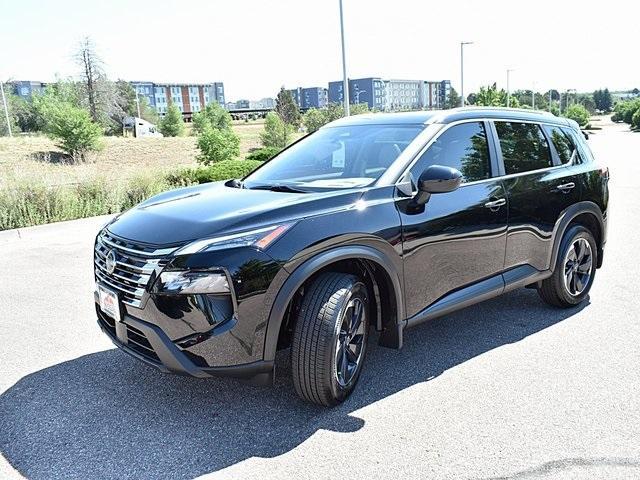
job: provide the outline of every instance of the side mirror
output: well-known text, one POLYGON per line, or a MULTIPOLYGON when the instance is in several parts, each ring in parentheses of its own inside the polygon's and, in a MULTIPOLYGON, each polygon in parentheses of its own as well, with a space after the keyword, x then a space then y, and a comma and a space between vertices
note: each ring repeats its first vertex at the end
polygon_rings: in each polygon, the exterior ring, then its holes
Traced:
POLYGON ((421 205, 426 203, 432 194, 452 192, 457 189, 460 185, 462 181, 462 173, 456 169, 449 167, 438 165, 432 165, 424 170, 417 182, 418 192, 414 199, 415 205, 421 205))

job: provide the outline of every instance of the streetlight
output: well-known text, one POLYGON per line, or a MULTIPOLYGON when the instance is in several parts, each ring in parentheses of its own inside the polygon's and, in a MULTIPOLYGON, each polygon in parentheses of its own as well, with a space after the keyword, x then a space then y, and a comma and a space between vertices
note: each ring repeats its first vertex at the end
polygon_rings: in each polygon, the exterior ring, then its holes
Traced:
POLYGON ((514 71, 516 69, 508 69, 506 70, 507 76, 507 106, 508 109, 510 105, 510 72, 514 71))
POLYGON ((461 70, 461 107, 464 107, 465 103, 464 86, 464 53, 463 55, 464 49, 464 45, 469 45, 475 43, 473 42, 468 41, 466 42, 460 42, 460 48, 461 70))
POLYGON ((357 104, 361 103, 359 101, 360 94, 365 93, 366 93, 366 90, 357 90, 355 93, 355 103, 357 104))
POLYGON ((4 85, 1 80, 0 83, 0 91, 1 93, 5 116, 7 128, 9 136, 10 137, 12 137, 12 133, 10 120, 8 110, 5 94, 4 89, 4 85))
POLYGON ((345 44, 344 26, 343 17, 343 9, 342 0, 339 0, 340 25, 341 33, 342 62, 343 76, 343 96, 344 110, 345 116, 350 116, 349 101, 349 89, 348 82, 346 65, 345 44))

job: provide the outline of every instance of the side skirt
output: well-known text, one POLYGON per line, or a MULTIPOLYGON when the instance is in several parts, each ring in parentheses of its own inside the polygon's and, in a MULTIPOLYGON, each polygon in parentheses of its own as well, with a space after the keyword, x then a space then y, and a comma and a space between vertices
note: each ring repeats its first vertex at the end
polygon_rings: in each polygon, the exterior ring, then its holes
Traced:
POLYGON ((405 328, 415 326, 430 320, 447 314, 497 296, 503 293, 535 283, 551 276, 552 270, 539 271, 529 265, 522 265, 449 293, 413 316, 407 319, 405 328))

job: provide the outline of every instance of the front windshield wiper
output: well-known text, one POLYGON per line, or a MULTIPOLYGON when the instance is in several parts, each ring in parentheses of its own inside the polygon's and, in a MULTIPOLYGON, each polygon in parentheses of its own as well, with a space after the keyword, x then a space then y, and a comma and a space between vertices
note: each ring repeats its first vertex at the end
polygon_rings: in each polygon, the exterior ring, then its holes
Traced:
POLYGON ((268 190, 276 192, 295 193, 309 193, 309 191, 301 189, 285 184, 261 184, 263 185, 258 185, 247 187, 245 185, 245 188, 256 190, 268 190))

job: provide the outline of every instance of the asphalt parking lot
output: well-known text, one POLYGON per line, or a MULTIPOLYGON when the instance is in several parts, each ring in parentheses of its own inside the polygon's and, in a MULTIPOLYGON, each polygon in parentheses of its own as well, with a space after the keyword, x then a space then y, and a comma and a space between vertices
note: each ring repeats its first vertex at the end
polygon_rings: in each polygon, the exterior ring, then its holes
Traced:
POLYGON ((93 308, 92 240, 104 219, 90 219, 0 233, 0 478, 192 478, 204 475, 220 478, 424 478, 595 479, 640 478, 640 290, 638 286, 640 239, 640 133, 630 133, 625 125, 612 125, 592 135, 590 142, 597 158, 610 165, 612 194, 609 236, 604 263, 586 304, 571 310, 555 310, 542 303, 534 290, 519 290, 410 330, 401 352, 372 346, 358 390, 344 405, 331 410, 304 404, 294 395, 286 353, 280 359, 275 387, 253 387, 230 379, 202 380, 161 374, 115 349, 95 324, 93 308))

